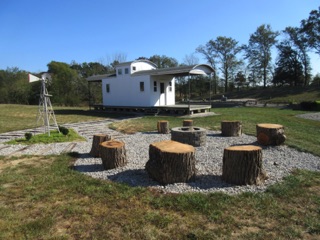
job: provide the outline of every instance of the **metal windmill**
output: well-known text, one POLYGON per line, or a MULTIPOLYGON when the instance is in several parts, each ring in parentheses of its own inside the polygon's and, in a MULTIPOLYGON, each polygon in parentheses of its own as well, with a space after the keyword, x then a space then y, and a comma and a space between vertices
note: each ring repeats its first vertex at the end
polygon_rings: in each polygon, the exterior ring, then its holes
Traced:
POLYGON ((44 127, 44 132, 49 134, 47 135, 50 136, 50 130, 54 130, 55 129, 59 131, 59 129, 54 113, 50 99, 50 97, 53 95, 49 95, 46 86, 46 84, 50 84, 52 79, 49 73, 43 73, 40 78, 37 77, 31 74, 29 74, 29 82, 41 81, 41 88, 39 101, 39 105, 37 117, 37 121, 36 126, 39 126, 39 123, 42 122, 44 127))

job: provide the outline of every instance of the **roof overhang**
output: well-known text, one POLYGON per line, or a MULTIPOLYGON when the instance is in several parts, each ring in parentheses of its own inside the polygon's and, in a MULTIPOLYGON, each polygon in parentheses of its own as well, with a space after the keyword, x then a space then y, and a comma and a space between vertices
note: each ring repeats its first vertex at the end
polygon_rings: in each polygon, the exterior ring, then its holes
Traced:
POLYGON ((95 75, 91 76, 85 79, 89 82, 101 82, 103 78, 104 79, 110 77, 115 76, 115 73, 111 74, 109 74, 95 75))
POLYGON ((206 64, 197 64, 199 65, 186 66, 182 66, 169 68, 165 68, 149 70, 135 72, 133 75, 149 75, 153 76, 170 75, 175 77, 184 76, 197 75, 201 75, 210 76, 214 71, 214 69, 210 66, 206 64))

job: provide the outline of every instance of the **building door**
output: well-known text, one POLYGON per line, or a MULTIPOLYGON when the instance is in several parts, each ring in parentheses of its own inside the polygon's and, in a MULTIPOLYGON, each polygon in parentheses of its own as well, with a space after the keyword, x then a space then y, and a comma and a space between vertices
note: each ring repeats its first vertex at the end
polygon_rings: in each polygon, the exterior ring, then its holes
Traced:
POLYGON ((159 103, 160 101, 160 106, 166 105, 166 101, 165 90, 165 84, 164 82, 160 82, 160 96, 159 103))

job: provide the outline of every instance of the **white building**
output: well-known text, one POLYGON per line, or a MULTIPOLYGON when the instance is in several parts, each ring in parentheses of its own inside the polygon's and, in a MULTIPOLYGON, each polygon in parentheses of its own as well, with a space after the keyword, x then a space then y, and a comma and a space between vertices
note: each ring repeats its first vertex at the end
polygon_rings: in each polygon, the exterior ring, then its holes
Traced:
POLYGON ((205 64, 158 69, 156 65, 150 61, 145 59, 141 59, 134 61, 121 63, 116 66, 116 74, 98 75, 92 76, 86 79, 89 82, 102 82, 102 90, 103 106, 128 107, 154 107, 175 105, 175 77, 179 76, 200 75, 209 75, 214 71, 210 66, 205 64))

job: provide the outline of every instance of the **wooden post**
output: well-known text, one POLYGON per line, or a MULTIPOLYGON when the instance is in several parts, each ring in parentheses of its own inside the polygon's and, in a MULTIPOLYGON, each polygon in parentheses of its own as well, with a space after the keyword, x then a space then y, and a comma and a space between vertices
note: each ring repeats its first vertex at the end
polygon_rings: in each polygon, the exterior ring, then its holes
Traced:
POLYGON ((262 150, 259 146, 245 145, 240 146, 232 146, 224 149, 222 179, 228 183, 240 185, 246 185, 261 184, 267 177, 266 173, 263 169, 262 162, 262 150))
POLYGON ((185 144, 180 143, 175 141, 168 140, 150 144, 149 149, 149 159, 145 167, 150 177, 162 184, 167 184, 179 182, 187 182, 193 179, 195 176, 196 171, 195 166, 195 150, 193 146, 185 144))
POLYGON ((193 125, 193 120, 183 120, 183 126, 186 127, 192 127, 193 125))
POLYGON ((170 133, 169 132, 169 122, 166 120, 162 120, 158 121, 157 125, 157 129, 159 133, 166 134, 170 133))
POLYGON ((99 148, 100 143, 104 142, 105 141, 111 140, 111 136, 104 134, 95 134, 93 137, 92 143, 92 147, 90 152, 89 154, 94 157, 100 157, 100 153, 99 148))
POLYGON ((257 124, 256 126, 257 140, 261 145, 279 145, 285 142, 286 138, 286 137, 284 134, 284 128, 282 125, 276 124, 257 124))
POLYGON ((221 132, 223 136, 241 136, 242 132, 242 125, 240 121, 222 121, 221 124, 221 132))
POLYGON ((100 152, 103 165, 104 169, 106 169, 106 170, 124 166, 127 164, 126 151, 124 142, 113 140, 109 140, 111 141, 106 141, 101 143, 100 146, 100 152))

